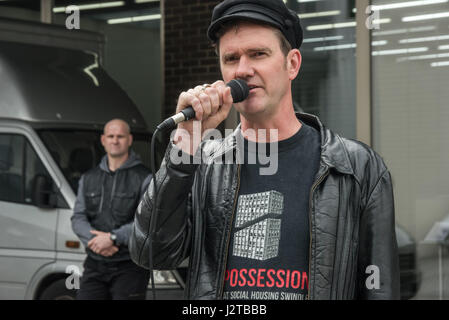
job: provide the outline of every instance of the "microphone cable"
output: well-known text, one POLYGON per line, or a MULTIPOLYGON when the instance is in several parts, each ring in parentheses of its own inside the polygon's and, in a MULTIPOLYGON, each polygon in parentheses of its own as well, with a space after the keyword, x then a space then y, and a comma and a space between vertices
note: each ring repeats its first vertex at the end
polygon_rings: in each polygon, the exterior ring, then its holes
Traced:
POLYGON ((160 129, 157 127, 152 136, 151 143, 151 159, 150 163, 153 180, 153 213, 150 220, 149 229, 149 250, 148 248, 149 254, 149 269, 150 275, 151 287, 153 298, 153 300, 156 300, 156 292, 154 278, 153 248, 153 241, 154 231, 156 227, 157 219, 157 195, 158 197, 156 178, 156 153, 155 146, 157 134, 159 133, 160 129))

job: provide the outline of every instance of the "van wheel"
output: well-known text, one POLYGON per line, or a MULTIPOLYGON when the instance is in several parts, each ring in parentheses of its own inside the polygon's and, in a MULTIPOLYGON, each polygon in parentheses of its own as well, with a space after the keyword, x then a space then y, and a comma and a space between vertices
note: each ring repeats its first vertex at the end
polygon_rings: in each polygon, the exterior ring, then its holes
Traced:
POLYGON ((76 292, 75 290, 71 290, 67 289, 65 283, 65 279, 61 279, 52 283, 44 290, 40 296, 39 300, 75 300, 76 292))

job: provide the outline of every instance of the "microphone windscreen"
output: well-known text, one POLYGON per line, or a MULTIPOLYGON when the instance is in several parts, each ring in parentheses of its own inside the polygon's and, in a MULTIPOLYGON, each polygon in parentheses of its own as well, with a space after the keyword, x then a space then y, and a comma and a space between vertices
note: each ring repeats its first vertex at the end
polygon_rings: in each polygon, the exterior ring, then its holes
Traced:
POLYGON ((233 98, 233 103, 237 103, 241 102, 247 98, 249 94, 249 88, 247 84, 244 80, 238 79, 234 79, 227 83, 227 84, 231 89, 231 94, 233 98))

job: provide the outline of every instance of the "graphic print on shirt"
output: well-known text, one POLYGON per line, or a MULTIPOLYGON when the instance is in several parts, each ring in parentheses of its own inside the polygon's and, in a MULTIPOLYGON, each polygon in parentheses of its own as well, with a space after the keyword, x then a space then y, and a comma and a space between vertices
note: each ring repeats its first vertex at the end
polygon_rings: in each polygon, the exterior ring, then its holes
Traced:
POLYGON ((231 260, 225 276, 226 287, 223 295, 223 299, 280 300, 302 300, 306 299, 308 284, 307 272, 295 265, 283 264, 284 259, 280 254, 282 221, 287 218, 284 212, 286 208, 284 203, 285 199, 283 194, 274 190, 270 191, 240 195, 238 199, 232 242, 231 260))
POLYGON ((234 238, 233 255, 239 257, 264 261, 278 256, 280 238, 281 222, 283 207, 283 194, 273 190, 271 191, 239 196, 235 227, 240 230, 234 233, 234 238))

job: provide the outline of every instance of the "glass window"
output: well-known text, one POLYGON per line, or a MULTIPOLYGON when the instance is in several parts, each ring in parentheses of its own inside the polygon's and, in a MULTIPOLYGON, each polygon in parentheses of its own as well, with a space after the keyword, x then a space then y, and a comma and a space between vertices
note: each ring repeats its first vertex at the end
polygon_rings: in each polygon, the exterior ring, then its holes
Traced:
POLYGON ((0 134, 0 200, 4 201, 31 204, 33 203, 33 185, 37 176, 41 175, 46 177, 50 183, 52 180, 48 172, 30 144, 23 135, 11 134, 0 134))
MULTIPOLYGON (((373 0, 371 4, 378 6, 379 18, 390 23, 381 24, 379 29, 371 31, 373 43, 384 43, 383 47, 372 47, 373 109, 373 146, 383 157, 392 174, 395 194, 396 221, 409 236, 398 237, 401 257, 401 292, 409 292, 412 297, 414 290, 418 289, 415 299, 437 299, 441 297, 439 289, 446 287, 444 297, 449 299, 449 282, 439 282, 439 259, 438 244, 434 241, 426 241, 430 231, 437 223, 449 219, 449 119, 449 27, 449 1, 401 1, 400 8, 387 1, 373 0)), ((441 238, 447 237, 447 229, 441 228, 441 238)), ((445 245, 443 258, 448 256, 445 245)))
POLYGON ((35 180, 38 176, 44 176, 49 183, 52 179, 48 172, 45 168, 42 162, 28 141, 25 147, 25 168, 24 181, 25 185, 24 188, 25 192, 24 197, 24 203, 32 203, 33 199, 33 187, 35 180))
POLYGON ((25 140, 23 136, 18 135, 0 134, 0 201, 17 202, 24 202, 24 177, 23 173, 24 167, 24 146, 25 140))
POLYGON ((100 161, 104 153, 100 140, 101 132, 97 131, 49 130, 39 132, 39 133, 46 146, 74 191, 77 192, 79 180, 82 174, 96 166, 100 161))
POLYGON ((287 5, 293 10, 298 12, 304 32, 304 42, 300 49, 303 59, 301 69, 297 78, 293 83, 293 97, 296 109, 305 112, 317 115, 328 128, 348 138, 356 138, 356 70, 355 49, 356 51, 354 0, 334 1, 336 0, 308 1, 287 0, 287 5))

